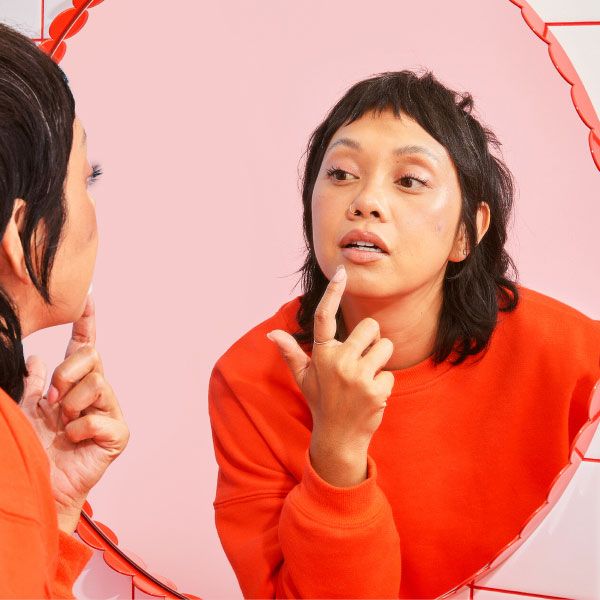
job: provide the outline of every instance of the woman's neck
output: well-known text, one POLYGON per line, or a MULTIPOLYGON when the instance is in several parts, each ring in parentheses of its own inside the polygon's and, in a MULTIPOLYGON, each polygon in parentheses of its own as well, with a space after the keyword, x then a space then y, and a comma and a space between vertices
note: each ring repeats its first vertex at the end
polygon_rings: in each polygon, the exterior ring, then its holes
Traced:
POLYGON ((432 287, 418 290, 406 295, 393 298, 358 297, 347 294, 342 298, 341 307, 347 333, 351 332, 362 319, 370 316, 379 323, 381 336, 390 339, 394 346, 393 353, 384 370, 395 370, 407 368, 420 363, 433 353, 434 345, 443 300, 441 284, 432 287))

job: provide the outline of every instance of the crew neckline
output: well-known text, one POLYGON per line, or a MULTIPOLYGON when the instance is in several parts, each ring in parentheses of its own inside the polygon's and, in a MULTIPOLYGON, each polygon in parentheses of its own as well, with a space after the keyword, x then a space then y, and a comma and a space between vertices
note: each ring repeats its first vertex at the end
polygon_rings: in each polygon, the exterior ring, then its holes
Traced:
POLYGON ((430 356, 420 362, 410 367, 401 369, 389 370, 393 374, 395 380, 391 396, 397 396, 412 392, 419 388, 427 386, 445 374, 455 366, 451 363, 449 358, 438 364, 434 363, 432 356, 430 356))

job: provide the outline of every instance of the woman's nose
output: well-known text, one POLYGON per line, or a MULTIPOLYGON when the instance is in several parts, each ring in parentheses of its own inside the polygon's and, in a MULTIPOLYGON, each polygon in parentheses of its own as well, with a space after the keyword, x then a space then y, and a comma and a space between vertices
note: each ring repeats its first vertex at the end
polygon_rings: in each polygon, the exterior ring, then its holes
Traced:
POLYGON ((365 190, 354 199, 348 210, 348 215, 351 220, 358 220, 366 218, 368 219, 372 218, 380 220, 384 222, 388 220, 388 210, 385 203, 374 191, 365 190))

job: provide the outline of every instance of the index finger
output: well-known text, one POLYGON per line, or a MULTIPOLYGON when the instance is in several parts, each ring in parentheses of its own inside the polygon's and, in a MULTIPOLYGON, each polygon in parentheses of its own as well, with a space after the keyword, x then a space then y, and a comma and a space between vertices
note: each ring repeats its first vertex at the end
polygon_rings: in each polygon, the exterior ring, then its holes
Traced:
POLYGON ((337 327, 336 316, 345 288, 347 277, 344 266, 340 265, 328 285, 315 311, 314 318, 314 327, 313 338, 315 342, 323 342, 332 340, 335 336, 337 327))
POLYGON ((94 345, 96 340, 95 305, 91 294, 88 294, 85 307, 82 314, 73 324, 71 337, 65 353, 65 359, 77 350, 84 345, 94 345))

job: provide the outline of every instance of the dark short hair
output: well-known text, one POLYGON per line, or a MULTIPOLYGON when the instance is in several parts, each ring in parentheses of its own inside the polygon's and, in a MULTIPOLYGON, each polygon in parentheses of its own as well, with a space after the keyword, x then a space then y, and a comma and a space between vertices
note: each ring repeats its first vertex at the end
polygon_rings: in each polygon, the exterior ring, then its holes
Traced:
MULTIPOLYGON (((459 364, 468 357, 484 350, 497 323, 498 311, 513 311, 518 304, 517 269, 506 251, 507 227, 513 206, 514 186, 512 175, 499 155, 500 144, 494 133, 482 125, 473 115, 473 99, 470 93, 458 93, 440 83, 430 71, 419 74, 409 70, 384 72, 354 84, 330 111, 324 120, 311 134, 306 151, 306 162, 302 180, 303 226, 307 255, 300 271, 303 291, 297 316, 300 330, 293 335, 300 344, 313 344, 314 313, 328 283, 317 261, 314 248, 312 226, 312 194, 324 155, 331 139, 338 129, 355 121, 368 112, 378 114, 390 108, 396 117, 409 116, 446 148, 456 168, 462 196, 461 223, 465 226, 470 253, 462 262, 448 262, 443 283, 443 302, 432 358, 437 364, 451 357, 452 364, 459 364), (490 206, 491 224, 481 242, 477 244, 476 214, 480 202, 485 202, 490 206)), ((337 314, 338 338, 345 333, 341 310, 337 314)))
MULTIPOLYGON (((63 191, 72 143, 75 114, 75 103, 65 75, 59 67, 29 39, 4 24, 0 24, 0 238, 4 235, 17 197, 25 200, 23 228, 20 233, 26 265, 32 281, 46 303, 50 303, 49 281, 53 263, 66 217, 66 212, 63 191), (44 240, 36 240, 36 233, 39 223, 43 222, 44 240)), ((18 402, 23 392, 23 379, 26 374, 19 318, 9 296, 0 287, 0 386, 18 402)))

